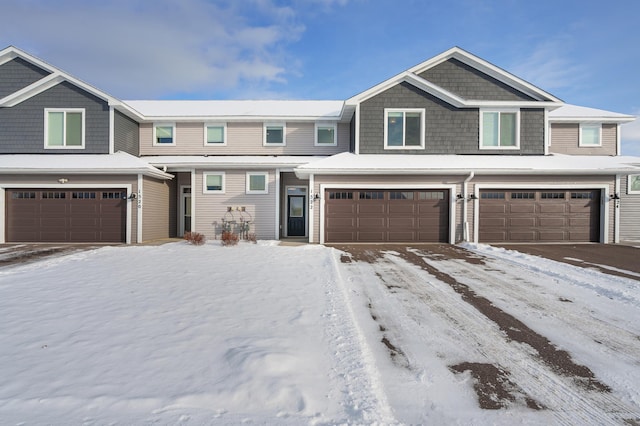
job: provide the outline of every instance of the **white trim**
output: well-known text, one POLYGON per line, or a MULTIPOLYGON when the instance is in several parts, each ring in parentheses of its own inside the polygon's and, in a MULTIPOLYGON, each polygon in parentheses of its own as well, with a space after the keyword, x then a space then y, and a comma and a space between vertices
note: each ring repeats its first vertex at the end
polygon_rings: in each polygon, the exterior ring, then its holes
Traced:
POLYGON ((286 146, 286 122, 264 122, 263 125, 263 147, 277 147, 286 146), (282 127, 282 143, 267 143, 267 129, 270 127, 282 127))
POLYGON ((143 188, 143 175, 138 173, 138 180, 137 182, 138 188, 136 201, 137 205, 137 244, 142 243, 143 239, 143 195, 144 197, 143 188))
MULTIPOLYGON (((219 171, 202 171, 202 194, 226 194, 226 179, 225 172, 219 171), (211 190, 207 189, 207 175, 221 175, 221 190, 211 190)), ((192 213, 193 216, 193 210, 192 213)))
POLYGON ((448 190, 450 202, 449 211, 449 239, 448 243, 455 244, 456 214, 456 202, 455 192, 458 184, 416 184, 338 184, 332 183, 330 184, 320 184, 320 191, 321 206, 320 215, 320 244, 325 244, 324 229, 325 193, 327 189, 377 189, 386 190, 401 189, 412 190, 433 189, 448 190))
POLYGON ((203 127, 204 131, 204 135, 203 142, 204 146, 209 147, 227 146, 227 122, 205 122, 203 127), (208 127, 222 127, 223 137, 223 143, 208 143, 208 136, 207 131, 208 127))
MULTIPOLYGON (((178 204, 179 208, 178 209, 179 218, 178 223, 178 227, 177 232, 179 237, 183 236, 185 232, 185 214, 186 214, 184 206, 184 201, 185 195, 184 190, 187 188, 191 189, 191 192, 188 194, 190 199, 193 197, 193 190, 191 185, 179 185, 178 204)), ((193 217, 193 210, 192 215, 193 217)))
MULTIPOLYGON (((308 195, 309 199, 309 212, 307 234, 308 232, 308 242, 313 244, 314 240, 314 208, 315 198, 314 200, 315 192, 315 187, 314 189, 315 181, 314 176, 312 173, 309 177, 308 195)), ((322 193, 320 193, 320 200, 324 199, 322 193)), ((322 201, 318 204, 321 205, 322 201)), ((320 208, 320 206, 317 207, 320 208)))
POLYGON ((616 125, 616 155, 621 155, 621 125, 622 124, 618 123, 616 125))
POLYGON ((479 109, 479 150, 520 150, 520 125, 521 115, 519 109, 512 108, 504 109, 497 108, 495 109, 479 109), (515 146, 485 146, 483 138, 484 132, 484 121, 483 117, 485 113, 497 113, 499 118, 498 129, 498 143, 500 143, 500 132, 501 128, 500 123, 502 113, 516 113, 515 123, 516 127, 515 132, 515 146))
POLYGON ((360 150, 359 151, 360 139, 360 104, 359 102, 356 106, 355 113, 355 124, 354 139, 355 137, 354 146, 354 154, 358 155, 360 150))
POLYGON ((503 189, 507 190, 516 189, 524 189, 540 191, 565 189, 569 190, 576 189, 583 190, 590 189, 601 190, 601 195, 600 212, 601 216, 600 221, 600 243, 608 243, 608 227, 609 215, 606 203, 609 203, 609 185, 605 184, 542 184, 538 183, 508 184, 489 184, 475 183, 474 194, 478 202, 474 203, 474 238, 473 242, 477 244, 479 241, 479 216, 480 190, 485 189, 503 189))
POLYGON ((545 109, 543 113, 544 115, 544 141, 545 139, 544 148, 544 155, 549 155, 551 144, 551 131, 549 119, 549 113, 548 109, 545 109))
POLYGON ((291 188, 303 189, 305 192, 304 196, 305 198, 305 203, 304 207, 305 211, 305 234, 301 237, 308 237, 309 233, 309 223, 310 205, 309 201, 311 197, 309 187, 304 185, 286 185, 284 194, 285 204, 285 213, 284 230, 283 234, 285 237, 289 237, 288 223, 289 211, 289 195, 288 190, 291 188))
POLYGON ((59 149, 66 150, 81 149, 85 149, 85 117, 86 115, 85 108, 44 108, 44 149, 58 150, 59 149), (67 113, 80 113, 82 121, 81 126, 81 146, 66 146, 66 139, 67 134, 66 123, 66 117, 67 113), (63 113, 63 145, 59 146, 49 146, 49 113, 63 113))
POLYGON ((337 135, 338 131, 337 127, 338 127, 336 122, 315 122, 314 131, 314 146, 337 146, 337 135), (325 143, 318 143, 318 132, 319 128, 333 128, 333 142, 329 144, 325 143))
MULTIPOLYGON (((614 243, 620 243, 620 200, 614 198, 613 203, 614 201, 614 243)), ((615 179, 614 192, 614 196, 617 194, 619 197, 621 184, 620 181, 620 175, 616 175, 615 179)))
MULTIPOLYGON (((5 237, 6 221, 5 211, 6 207, 5 202, 6 198, 5 193, 5 189, 37 188, 50 189, 80 189, 84 188, 107 189, 124 189, 128 195, 132 190, 132 184, 89 184, 85 183, 81 184, 52 184, 32 183, 28 184, 12 183, 0 183, 0 243, 6 243, 5 237)), ((131 205, 133 201, 127 203, 126 209, 125 234, 125 244, 131 244, 132 226, 132 216, 131 205)))
POLYGON ((426 112, 425 108, 384 108, 384 132, 383 136, 384 140, 384 150, 408 150, 425 149, 425 118, 426 112), (402 146, 392 146, 388 145, 388 117, 389 113, 403 113, 403 125, 402 146), (410 145, 406 145, 406 113, 420 113, 420 146, 410 145))
POLYGON ((260 194, 268 194, 269 182, 269 171, 250 171, 245 173, 245 192, 247 195, 260 194), (250 190, 250 176, 264 176, 264 189, 260 190, 250 190))
POLYGON ((115 150, 115 114, 113 106, 110 106, 109 109, 109 154, 113 154, 115 150))
POLYGON ((281 208, 280 178, 280 174, 281 170, 277 167, 275 170, 275 192, 274 196, 275 198, 275 217, 274 236, 275 240, 280 240, 281 208))
POLYGON ((632 181, 634 177, 637 177, 640 181, 640 174, 631 174, 627 176, 627 194, 629 195, 640 194, 640 190, 632 190, 632 181))
POLYGON ((153 146, 176 146, 177 140, 177 127, 175 122, 154 122, 152 126, 152 142, 153 146), (171 127, 172 131, 172 143, 157 143, 156 128, 159 127, 171 127))
POLYGON ((190 169, 190 178, 192 191, 191 202, 191 230, 196 232, 196 224, 195 226, 196 218, 196 201, 197 191, 195 191, 196 185, 196 176, 195 169, 190 169))
POLYGON ((589 148, 596 147, 602 147, 602 124, 593 122, 584 122, 579 124, 579 147, 589 148), (596 127, 597 125, 599 133, 598 136, 598 144, 583 144, 583 131, 585 127, 596 127))

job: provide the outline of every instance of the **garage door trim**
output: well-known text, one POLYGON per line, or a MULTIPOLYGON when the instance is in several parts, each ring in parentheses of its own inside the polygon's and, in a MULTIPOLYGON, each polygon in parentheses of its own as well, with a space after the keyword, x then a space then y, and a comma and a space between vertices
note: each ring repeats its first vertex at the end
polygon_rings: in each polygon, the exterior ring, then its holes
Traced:
POLYGON ((338 184, 333 183, 329 184, 320 184, 319 191, 321 198, 320 206, 315 206, 320 208, 319 240, 321 244, 325 244, 325 200, 324 195, 326 190, 337 189, 368 189, 373 190, 377 189, 384 190, 441 190, 449 191, 449 216, 448 220, 449 238, 449 243, 453 244, 455 241, 456 194, 456 185, 448 184, 424 184, 420 185, 410 184, 372 184, 368 183, 362 184, 338 184))
MULTIPOLYGON (((66 190, 78 188, 79 189, 117 189, 126 190, 127 195, 132 193, 132 184, 111 184, 105 183, 97 184, 77 183, 79 184, 72 183, 62 185, 60 184, 37 184, 39 183, 29 184, 11 183, 0 186, 0 222, 3 226, 0 226, 0 243, 6 243, 6 236, 5 234, 7 217, 5 217, 6 205, 6 190, 11 189, 47 189, 66 190)), ((126 245, 131 243, 131 216, 132 204, 138 200, 128 200, 126 207, 125 241, 126 245)), ((141 226, 140 220, 138 220, 138 227, 141 226)))
POLYGON ((592 184, 566 185, 558 184, 556 185, 523 183, 525 184, 476 184, 474 190, 474 194, 476 198, 474 205, 474 243, 479 243, 479 199, 481 190, 493 189, 516 190, 520 189, 527 190, 543 191, 548 190, 601 190, 600 205, 600 233, 599 242, 605 244, 609 242, 609 204, 610 200, 609 195, 609 185, 605 184, 592 184))

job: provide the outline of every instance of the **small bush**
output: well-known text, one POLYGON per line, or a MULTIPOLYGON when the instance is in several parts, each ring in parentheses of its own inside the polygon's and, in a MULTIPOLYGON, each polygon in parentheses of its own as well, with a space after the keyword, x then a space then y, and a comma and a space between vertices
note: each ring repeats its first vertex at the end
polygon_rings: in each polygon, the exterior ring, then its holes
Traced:
POLYGON ((184 239, 190 243, 190 244, 197 245, 197 246, 202 245, 206 242, 206 238, 203 234, 195 232, 186 232, 184 235, 184 239))
POLYGON ((239 240, 239 236, 229 231, 224 231, 221 236, 222 245, 225 246, 232 246, 237 245, 239 240))
POLYGON ((257 242, 256 234, 254 233, 248 233, 247 237, 247 241, 252 242, 254 244, 258 243, 257 242))

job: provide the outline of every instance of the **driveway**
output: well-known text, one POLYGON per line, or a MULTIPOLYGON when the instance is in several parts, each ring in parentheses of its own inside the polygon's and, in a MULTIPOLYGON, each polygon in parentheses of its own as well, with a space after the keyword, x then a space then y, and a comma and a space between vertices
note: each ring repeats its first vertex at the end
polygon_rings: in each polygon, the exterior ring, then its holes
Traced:
POLYGON ((615 244, 505 244, 494 245, 500 247, 575 265, 580 267, 593 268, 605 273, 640 280, 640 248, 635 246, 615 244), (635 274, 624 273, 626 270, 635 274))
POLYGON ((66 244, 44 243, 24 243, 22 244, 0 244, 0 268, 10 266, 38 261, 46 258, 64 255, 86 250, 91 250, 105 245, 87 244, 66 244))

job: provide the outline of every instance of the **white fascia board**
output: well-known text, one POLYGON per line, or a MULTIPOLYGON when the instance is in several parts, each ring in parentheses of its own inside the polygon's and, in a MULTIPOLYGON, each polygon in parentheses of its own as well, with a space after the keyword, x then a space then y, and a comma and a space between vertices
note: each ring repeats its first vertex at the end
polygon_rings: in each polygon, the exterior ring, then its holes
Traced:
POLYGON ((45 77, 1 99, 0 100, 0 107, 12 107, 19 104, 24 101, 57 85, 65 80, 63 76, 57 73, 52 73, 45 77))
POLYGON ((285 116, 281 115, 277 116, 246 116, 248 115, 238 116, 208 115, 196 116, 145 116, 140 114, 141 122, 156 122, 163 121, 186 122, 232 121, 237 122, 303 122, 326 121, 342 122, 342 116, 285 116))
POLYGON ((29 175, 37 175, 41 174, 45 175, 65 173, 63 174, 94 175, 114 175, 135 174, 139 174, 156 178, 169 180, 175 177, 158 169, 155 170, 151 168, 106 168, 102 169, 70 168, 41 168, 37 169, 21 168, 4 168, 0 170, 0 175, 12 174, 29 175))
POLYGON ((549 117, 549 122, 553 123, 556 122, 568 122, 572 123, 581 122, 587 122, 610 123, 625 123, 632 122, 636 120, 636 116, 625 115, 615 116, 583 116, 549 117))
POLYGON ((322 169, 298 168, 294 170, 298 178, 305 178, 311 174, 318 175, 466 175, 472 172, 477 176, 484 175, 505 175, 507 176, 520 175, 598 175, 631 174, 638 173, 638 169, 621 168, 601 169, 534 169, 476 169, 472 170, 468 169, 385 169, 383 170, 374 168, 368 169, 322 169))

